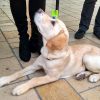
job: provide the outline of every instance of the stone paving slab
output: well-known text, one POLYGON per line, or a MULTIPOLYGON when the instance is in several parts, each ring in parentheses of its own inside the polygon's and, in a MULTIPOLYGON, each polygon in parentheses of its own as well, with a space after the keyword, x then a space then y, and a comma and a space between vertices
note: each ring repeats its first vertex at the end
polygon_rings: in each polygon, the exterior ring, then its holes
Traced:
POLYGON ((95 46, 100 47, 100 44, 98 44, 94 41, 93 43, 93 41, 86 38, 82 38, 84 39, 76 40, 69 42, 69 45, 81 44, 79 43, 84 44, 90 44, 95 46))
POLYGON ((8 58, 0 59, 0 76, 3 76, 6 75, 4 76, 9 75, 21 69, 20 66, 20 65, 15 57, 10 57, 8 58))
POLYGON ((3 33, 6 39, 10 39, 19 38, 18 33, 18 31, 7 31, 3 32, 3 33))
POLYGON ((19 46, 19 38, 10 38, 12 39, 8 39, 8 42, 12 48, 20 47, 19 46))
POLYGON ((0 42, 6 41, 5 40, 5 39, 2 33, 0 31, 0 42))
POLYGON ((86 37, 86 38, 100 45, 100 40, 96 38, 93 34, 88 34, 84 36, 86 37))
MULTIPOLYGON (((1 5, 0 5, 0 17, 5 17, 6 15, 5 15, 5 12, 1 9, 1 5)), ((0 20, 2 20, 1 18, 0 20)), ((1 4, 1 3, 0 3, 1 4)))
POLYGON ((88 80, 88 78, 80 81, 76 80, 75 77, 73 77, 66 80, 70 83, 68 84, 72 84, 70 85, 79 93, 87 91, 92 88, 94 88, 100 85, 100 81, 99 81, 95 83, 90 83, 88 80))
MULTIPOLYGON (((79 26, 77 25, 71 25, 73 26, 69 26, 67 27, 75 31, 76 32, 78 30, 79 26)), ((93 33, 93 25, 90 25, 90 26, 87 32, 85 33, 93 33)))
POLYGON ((85 100, 100 100, 100 86, 99 86, 97 87, 96 87, 83 93, 81 93, 81 95, 84 99, 85 100))
POLYGON ((72 88, 73 87, 69 87, 71 86, 64 80, 60 80, 55 82, 54 82, 50 84, 45 85, 37 88, 37 90, 40 95, 42 99, 43 100, 73 100, 71 99, 76 100, 82 100, 82 98, 78 95, 77 94, 72 88))
POLYGON ((0 27, 3 26, 15 25, 9 20, 3 20, 5 21, 0 21, 0 27))
POLYGON ((19 42, 12 42, 14 43, 10 43, 10 46, 13 48, 18 48, 19 46, 19 42))
POLYGON ((6 16, 0 16, 0 21, 3 21, 8 20, 10 19, 6 16))
POLYGON ((16 26, 12 25, 8 25, 6 26, 2 26, 0 27, 2 31, 2 32, 9 31, 16 31, 17 30, 16 26))
POLYGON ((9 46, 6 42, 0 42, 0 60, 1 58, 5 58, 9 57, 14 56, 9 46))
MULTIPOLYGON (((22 69, 23 68, 21 68, 19 63, 15 57, 10 57, 8 58, 0 59, 0 77, 9 75, 14 73, 22 69)), ((11 83, 11 84, 14 83, 22 81, 27 79, 27 77, 22 77, 24 78, 21 78, 11 83)))
POLYGON ((19 38, 10 38, 9 40, 8 38, 8 43, 19 43, 19 38))
POLYGON ((59 18, 63 21, 72 21, 77 20, 77 19, 69 15, 68 17, 67 17, 63 15, 64 16, 59 16, 59 18))
POLYGON ((72 20, 74 21, 70 20, 72 21, 64 21, 65 25, 68 27, 74 26, 78 26, 79 24, 79 20, 72 20))

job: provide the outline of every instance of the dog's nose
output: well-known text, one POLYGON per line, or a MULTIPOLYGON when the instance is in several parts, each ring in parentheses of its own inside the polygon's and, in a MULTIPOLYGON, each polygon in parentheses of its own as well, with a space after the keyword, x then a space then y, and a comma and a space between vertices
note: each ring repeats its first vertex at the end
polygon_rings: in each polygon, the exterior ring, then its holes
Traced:
POLYGON ((38 13, 42 13, 43 11, 44 10, 40 9, 39 8, 38 13))

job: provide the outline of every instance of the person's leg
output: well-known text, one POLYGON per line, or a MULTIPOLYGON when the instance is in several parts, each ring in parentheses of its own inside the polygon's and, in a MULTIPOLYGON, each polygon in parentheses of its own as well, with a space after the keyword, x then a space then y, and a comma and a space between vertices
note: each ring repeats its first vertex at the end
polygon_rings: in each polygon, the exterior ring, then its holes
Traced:
POLYGON ((13 17, 19 33, 19 41, 20 39, 19 48, 19 54, 20 58, 24 61, 29 61, 29 60, 31 56, 31 54, 29 48, 29 35, 27 33, 27 28, 28 30, 27 23, 26 8, 26 0, 10 0, 10 6, 13 17))
POLYGON ((81 19, 79 25, 79 30, 76 32, 75 37, 76 39, 80 39, 83 38, 83 37, 85 33, 88 29, 90 24, 93 13, 95 5, 95 4, 97 0, 85 0, 82 11, 81 15, 81 19))
POLYGON ((44 10, 45 12, 45 6, 46 0, 35 0, 37 1, 33 0, 29 0, 29 12, 31 23, 32 32, 30 40, 30 49, 32 52, 36 52, 40 53, 40 50, 43 45, 42 38, 41 34, 39 33, 36 26, 34 22, 34 15, 36 11, 40 8, 44 10))
POLYGON ((94 31, 94 35, 99 39, 100 39, 100 6, 98 12, 99 13, 97 13, 95 21, 94 31))

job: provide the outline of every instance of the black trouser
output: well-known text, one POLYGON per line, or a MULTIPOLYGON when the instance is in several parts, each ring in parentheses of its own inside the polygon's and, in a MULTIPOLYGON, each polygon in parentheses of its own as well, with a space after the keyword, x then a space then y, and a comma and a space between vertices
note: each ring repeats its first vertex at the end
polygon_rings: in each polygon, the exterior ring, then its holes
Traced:
MULTIPOLYGON (((28 22, 27 24, 26 8, 26 0, 10 0, 10 5, 12 14, 16 25, 19 33, 19 35, 23 37, 27 35, 28 25, 27 26, 28 22)), ((40 8, 44 10, 45 10, 45 0, 29 0, 29 13, 31 22, 32 32, 32 36, 36 35, 33 33, 37 32, 37 29, 35 24, 33 20, 34 15, 36 11, 40 8)))
MULTIPOLYGON (((93 13, 95 6, 97 0, 85 0, 82 11, 81 16, 80 24, 79 25, 79 29, 84 30, 82 31, 87 31, 89 27, 93 13)), ((96 30, 100 31, 100 6, 95 20, 94 32, 95 30, 98 31, 96 30)))

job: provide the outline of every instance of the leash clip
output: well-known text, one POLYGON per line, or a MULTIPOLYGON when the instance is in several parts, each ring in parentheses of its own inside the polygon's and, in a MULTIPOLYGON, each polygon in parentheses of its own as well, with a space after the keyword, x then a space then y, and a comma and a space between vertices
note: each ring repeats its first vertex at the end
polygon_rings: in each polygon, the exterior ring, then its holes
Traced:
POLYGON ((59 14, 58 10, 52 10, 51 15, 53 19, 54 19, 58 18, 59 14))

